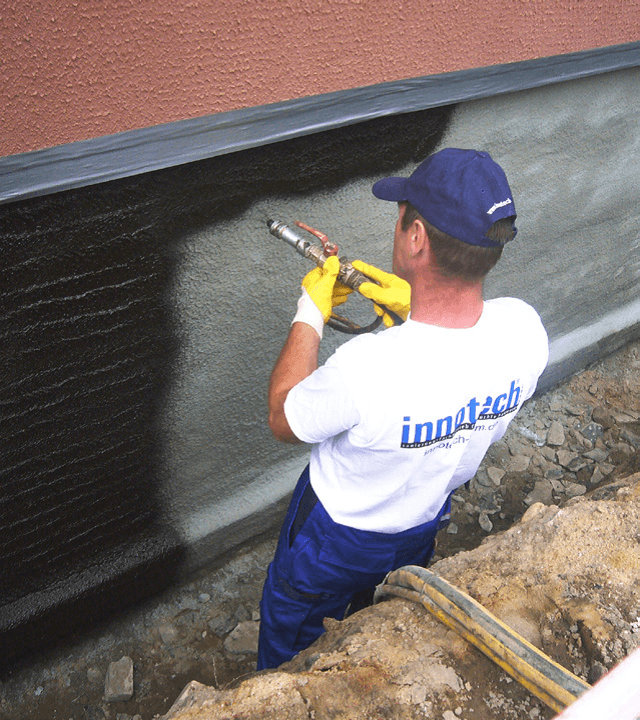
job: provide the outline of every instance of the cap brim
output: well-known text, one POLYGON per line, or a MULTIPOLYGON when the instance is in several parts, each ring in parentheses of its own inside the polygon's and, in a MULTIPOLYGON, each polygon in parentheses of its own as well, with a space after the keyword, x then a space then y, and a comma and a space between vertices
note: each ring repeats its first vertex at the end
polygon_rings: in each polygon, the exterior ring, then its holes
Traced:
POLYGON ((375 197, 382 200, 397 202, 403 202, 407 200, 406 194, 407 190, 407 178, 397 177, 390 177, 378 181, 373 185, 372 190, 375 197))

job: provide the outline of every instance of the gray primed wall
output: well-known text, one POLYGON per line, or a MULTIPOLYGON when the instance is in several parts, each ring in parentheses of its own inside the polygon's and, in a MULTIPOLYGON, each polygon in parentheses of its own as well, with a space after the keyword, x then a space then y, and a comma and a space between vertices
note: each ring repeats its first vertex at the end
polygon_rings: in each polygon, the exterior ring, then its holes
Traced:
POLYGON ((639 181, 640 142, 639 69, 620 72, 460 106, 444 142, 450 145, 479 144, 502 160, 511 182, 520 219, 517 245, 508 249, 487 283, 487 296, 516 295, 533 304, 541 313, 551 339, 550 366, 541 383, 545 387, 613 349, 637 329, 640 318, 640 229, 639 181))
MULTIPOLYGON (((211 227, 188 238, 175 296, 184 338, 179 375, 166 418, 169 432, 168 471, 163 485, 166 510, 192 549, 191 568, 199 564, 279 521, 283 499, 291 489, 307 458, 307 449, 282 446, 271 439, 266 423, 265 399, 269 375, 293 316, 300 280, 310 265, 266 231, 266 219, 301 220, 326 232, 348 254, 388 268, 395 213, 393 205, 377 201, 369 192, 373 179, 344 186, 336 192, 299 196, 260 198, 240 219, 211 227)), ((515 295, 530 302, 540 311, 552 341, 551 365, 542 384, 547 386, 637 334, 640 315, 639 206, 640 70, 634 69, 463 104, 458 107, 442 146, 473 147, 489 151, 506 169, 516 199, 520 234, 487 281, 486 296, 515 295)), ((327 330, 322 350, 324 356, 347 337, 327 330)))

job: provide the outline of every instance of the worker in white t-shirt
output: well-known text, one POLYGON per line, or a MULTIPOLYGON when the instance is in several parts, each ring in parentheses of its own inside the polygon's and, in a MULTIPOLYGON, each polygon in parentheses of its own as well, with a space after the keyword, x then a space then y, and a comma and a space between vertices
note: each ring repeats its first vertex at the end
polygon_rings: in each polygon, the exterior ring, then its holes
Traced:
POLYGON ((336 282, 339 261, 333 257, 305 277, 297 314, 272 375, 269 391, 269 425, 278 441, 311 443, 311 461, 298 482, 262 592, 258 669, 276 667, 308 646, 322 634, 324 617, 341 618, 363 605, 388 572, 405 564, 426 565, 432 555, 436 532, 448 523, 451 493, 474 476, 490 444, 499 439, 525 400, 531 396, 548 359, 548 339, 539 316, 531 306, 513 297, 483 301, 483 280, 516 232, 514 202, 505 174, 487 153, 447 148, 427 158, 408 178, 385 178, 372 186, 375 197, 400 203, 393 248, 393 275, 358 261, 352 263, 376 282, 362 284, 360 292, 375 302, 388 330, 359 336, 342 345, 321 368, 317 360, 323 328, 334 306, 345 300, 345 288, 336 282), (406 321, 395 327, 387 309, 406 321))

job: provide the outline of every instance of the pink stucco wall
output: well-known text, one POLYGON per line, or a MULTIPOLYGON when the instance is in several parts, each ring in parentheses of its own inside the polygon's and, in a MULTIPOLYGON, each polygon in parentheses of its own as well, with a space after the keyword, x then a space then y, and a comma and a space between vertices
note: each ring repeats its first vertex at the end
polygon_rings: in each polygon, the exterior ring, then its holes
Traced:
POLYGON ((472 3, 455 0, 183 0, 111 0, 105 3, 88 0, 4 0, 0 17, 1 61, 0 112, 1 127, 0 156, 188 118, 405 78, 542 57, 638 40, 639 0, 476 0, 472 3))

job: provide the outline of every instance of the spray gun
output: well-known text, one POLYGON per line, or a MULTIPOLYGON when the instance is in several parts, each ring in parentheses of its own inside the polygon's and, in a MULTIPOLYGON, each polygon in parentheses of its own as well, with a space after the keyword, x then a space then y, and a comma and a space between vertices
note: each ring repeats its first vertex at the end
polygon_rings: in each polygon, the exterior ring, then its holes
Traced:
MULTIPOLYGON (((320 246, 305 238, 283 222, 268 220, 267 224, 271 234, 283 240, 293 247, 300 255, 311 260, 321 268, 329 257, 338 255, 339 250, 337 245, 329 240, 325 234, 301 222, 295 222, 298 227, 310 233, 320 240, 320 246)), ((357 270, 346 258, 340 257, 340 269, 337 280, 346 286, 356 291, 365 282, 377 282, 357 270)), ((378 315, 372 323, 364 327, 359 326, 348 319, 334 313, 327 323, 331 328, 350 334, 361 334, 370 332, 377 328, 382 321, 382 317, 378 315)), ((392 317, 396 325, 403 322, 401 318, 391 311, 383 307, 384 311, 392 317)))

